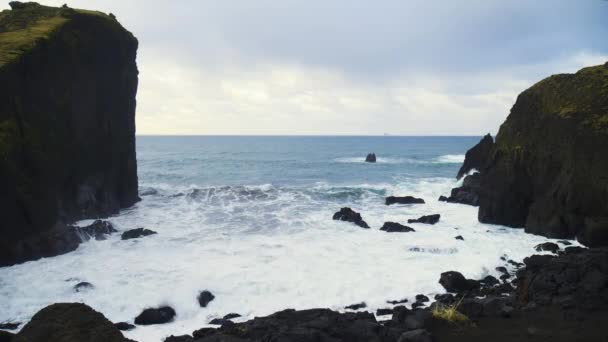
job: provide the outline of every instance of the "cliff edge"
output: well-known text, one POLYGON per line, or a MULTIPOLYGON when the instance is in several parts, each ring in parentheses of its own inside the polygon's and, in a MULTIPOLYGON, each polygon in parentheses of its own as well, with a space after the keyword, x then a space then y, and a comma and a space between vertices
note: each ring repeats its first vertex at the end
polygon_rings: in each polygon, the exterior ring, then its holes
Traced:
POLYGON ((497 134, 495 143, 481 169, 481 180, 479 194, 479 218, 481 222, 499 224, 515 227, 524 227, 527 232, 554 238, 576 238, 582 243, 589 246, 608 246, 608 63, 602 65, 585 68, 574 74, 562 74, 548 77, 520 94, 509 115, 497 134))
POLYGON ((0 12, 0 153, 0 266, 63 253, 75 249, 78 244, 68 232, 70 228, 66 224, 79 219, 107 216, 138 201, 138 188, 135 149, 135 114, 138 73, 136 58, 138 43, 135 37, 120 25, 114 16, 92 11, 42 6, 36 3, 10 2, 12 9, 0 12))

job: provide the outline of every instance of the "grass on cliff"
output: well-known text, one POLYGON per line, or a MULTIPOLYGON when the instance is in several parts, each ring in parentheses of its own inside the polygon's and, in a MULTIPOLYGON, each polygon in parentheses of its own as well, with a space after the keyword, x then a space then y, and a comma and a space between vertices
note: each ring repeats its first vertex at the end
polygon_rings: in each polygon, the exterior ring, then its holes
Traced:
POLYGON ((462 297, 458 302, 451 305, 445 305, 438 303, 432 310, 432 314, 434 318, 449 322, 450 323, 460 325, 465 325, 470 323, 470 319, 468 317, 457 310, 462 300, 462 297))

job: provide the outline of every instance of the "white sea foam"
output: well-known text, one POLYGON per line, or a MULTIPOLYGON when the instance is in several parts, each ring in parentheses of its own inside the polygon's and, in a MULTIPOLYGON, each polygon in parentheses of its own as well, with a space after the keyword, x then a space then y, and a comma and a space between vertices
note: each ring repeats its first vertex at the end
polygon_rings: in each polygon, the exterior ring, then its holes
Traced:
POLYGON ((458 154, 460 155, 443 155, 436 158, 433 162, 436 163, 463 163, 466 155, 462 155, 458 154))
POLYGON ((138 327, 125 335, 140 341, 158 341, 171 334, 185 334, 202 327, 211 319, 232 312, 241 313, 243 320, 288 308, 300 309, 318 307, 340 309, 349 304, 365 301, 370 309, 390 307, 385 301, 412 297, 421 293, 431 296, 444 291, 437 282, 441 271, 456 270, 473 279, 489 274, 498 275, 494 268, 505 263, 499 259, 503 255, 518 261, 533 252, 533 246, 547 240, 518 230, 478 223, 475 207, 436 201, 438 196, 447 193, 456 183, 454 179, 438 178, 415 180, 404 178, 394 184, 366 184, 339 186, 321 183, 309 188, 286 188, 271 186, 203 187, 189 186, 178 189, 156 184, 147 186, 157 191, 146 196, 133 208, 110 219, 120 231, 145 226, 159 234, 140 239, 121 241, 117 233, 105 241, 91 241, 83 244, 73 253, 0 269, 0 321, 13 320, 27 322, 36 311, 53 302, 85 302, 115 322, 130 321, 146 307, 166 304, 175 308, 178 315, 174 322, 162 325, 138 327), (435 213, 443 215, 437 225, 412 224, 415 233, 387 233, 377 230, 386 221, 407 222, 408 218, 435 213), (348 223, 331 220, 332 214, 341 206, 350 206, 361 214, 373 229, 365 230, 348 223), (414 195, 426 199, 426 205, 384 205, 383 198, 388 195, 414 195), (196 300, 197 292, 206 288, 217 296, 206 308, 200 308, 196 300), (75 293, 72 288, 79 280, 94 283, 94 290, 75 293), (463 235, 464 241, 454 240, 456 235, 463 235))

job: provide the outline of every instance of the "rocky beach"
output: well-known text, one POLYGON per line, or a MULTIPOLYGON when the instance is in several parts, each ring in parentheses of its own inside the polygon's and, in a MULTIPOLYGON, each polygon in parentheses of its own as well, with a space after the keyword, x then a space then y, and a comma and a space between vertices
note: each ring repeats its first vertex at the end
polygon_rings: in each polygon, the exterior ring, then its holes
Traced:
POLYGON ((192 165, 182 160, 196 159, 202 148, 197 142, 170 150, 171 141, 142 140, 143 152, 136 155, 135 114, 139 71, 136 63, 138 40, 110 13, 13 1, 0 15, 0 234, 0 306, 7 310, 0 318, 0 342, 143 341, 252 342, 315 342, 608 341, 608 333, 602 323, 608 321, 608 63, 584 68, 575 73, 549 76, 521 93, 494 138, 491 134, 468 140, 369 140, 359 146, 349 140, 320 145, 314 140, 296 140, 308 150, 283 151, 274 147, 290 143, 218 140, 222 149, 234 143, 236 151, 210 150, 220 157, 192 165), (198 185, 200 165, 207 166, 207 180, 217 175, 219 185, 198 185), (247 157, 241 146, 259 146, 262 166, 247 157), (417 152, 403 156, 394 141, 417 152), (74 301, 49 303, 57 295, 74 301), (468 150, 462 159, 458 156, 463 143, 468 150), (356 156, 345 156, 345 149, 356 149, 356 156), (416 145, 437 144, 436 150, 416 145), (386 179, 407 167, 405 174, 386 179))

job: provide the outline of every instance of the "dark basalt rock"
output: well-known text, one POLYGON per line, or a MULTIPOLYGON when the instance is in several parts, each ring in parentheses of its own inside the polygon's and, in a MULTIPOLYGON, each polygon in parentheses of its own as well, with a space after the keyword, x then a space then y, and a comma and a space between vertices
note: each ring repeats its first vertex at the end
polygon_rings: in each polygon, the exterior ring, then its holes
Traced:
POLYGON ((136 326, 126 322, 121 322, 117 323, 114 323, 114 326, 118 329, 122 331, 128 331, 132 330, 136 328, 136 326))
POLYGON ((434 299, 438 302, 445 305, 451 305, 455 303, 456 301, 456 297, 455 299, 454 295, 448 293, 446 294, 441 294, 435 295, 434 299))
POLYGON ((362 228, 369 228, 368 224, 364 221, 363 220, 360 214, 347 207, 343 207, 339 212, 336 212, 333 216, 333 220, 338 220, 342 221, 351 222, 362 228))
POLYGON ((11 333, 6 331, 0 330, 0 342, 10 342, 14 340, 15 334, 11 333))
POLYGON ((439 282, 448 292, 461 293, 472 291, 479 289, 480 285, 478 281, 465 278, 461 273, 453 271, 441 273, 439 282))
POLYGON ((399 204, 424 204, 425 202, 423 199, 417 198, 410 196, 398 197, 400 196, 388 196, 390 197, 386 197, 385 202, 386 205, 399 204))
POLYGON ((479 143, 469 150, 466 153, 464 162, 457 174, 457 179, 461 178, 472 170, 475 169, 479 171, 483 168, 483 166, 493 151, 494 146, 494 142, 492 137, 489 133, 481 139, 479 143))
POLYGON ((68 225, 76 220, 108 216, 138 201, 135 149, 135 98, 138 80, 136 61, 137 39, 114 19, 99 12, 64 9, 26 3, 12 2, 12 11, 3 11, 0 21, 3 33, 17 31, 26 32, 11 44, 3 44, 0 50, 0 190, 0 267, 70 252, 77 248, 80 240, 68 225), (43 19, 51 19, 48 25, 29 30, 33 25, 43 19))
POLYGON ((166 338, 165 338, 163 342, 191 342, 195 341, 193 337, 189 335, 182 335, 176 336, 172 335, 166 338))
POLYGON ((230 313, 228 314, 224 316, 223 315, 223 319, 228 320, 241 317, 241 315, 237 313, 230 313))
POLYGON ((479 217, 480 222, 526 228, 526 232, 554 238, 574 238, 588 246, 608 246, 608 177, 608 160, 606 152, 608 148, 608 66, 601 65, 582 69, 575 74, 554 75, 536 84, 520 94, 507 119, 497 134, 495 148, 482 170, 479 217))
POLYGON ((395 222, 385 222, 381 228, 379 230, 391 233, 389 232, 414 232, 416 231, 412 228, 395 222))
POLYGON ((463 186, 452 189, 449 197, 441 196, 439 199, 450 203, 457 203, 475 206, 479 206, 479 194, 481 177, 481 173, 477 173, 470 175, 468 175, 463 179, 463 186))
POLYGON ((124 240, 133 239, 147 236, 157 234, 157 232, 148 229, 140 228, 130 230, 126 231, 121 234, 121 239, 124 240))
POLYGON ((197 297, 198 302, 201 307, 207 307, 207 306, 215 297, 210 291, 206 290, 202 291, 201 291, 197 297))
POLYGON ((427 296, 420 294, 418 296, 417 294, 415 298, 417 303, 418 302, 424 303, 430 301, 430 300, 427 296))
POLYGON ((176 315, 175 309, 167 306, 158 308, 150 308, 143 310, 141 314, 136 317, 134 321, 136 325, 145 325, 162 324, 167 323, 172 321, 176 315))
POLYGON ((433 342, 433 339, 431 334, 427 331, 423 329, 417 329, 411 331, 405 332, 400 336, 397 342, 433 342))
POLYGON ((557 253, 559 251, 559 247, 557 244, 550 242, 545 242, 534 247, 535 250, 539 252, 544 251, 548 251, 553 253, 557 253))
POLYGON ((228 319, 219 318, 215 318, 210 321, 209 324, 214 325, 221 325, 233 323, 233 322, 228 319))
POLYGON ((90 239, 101 240, 105 240, 107 235, 108 235, 117 231, 110 222, 99 220, 95 220, 91 225, 83 227, 79 227, 75 228, 82 240, 86 241, 90 239))
POLYGON ((346 306, 345 309, 354 310, 358 310, 364 308, 368 307, 367 306, 365 302, 361 302, 361 303, 354 304, 346 306))
POLYGON ((73 286, 73 288, 75 292, 81 292, 90 290, 94 288, 94 285, 88 282, 81 282, 77 284, 73 286))
POLYGON ((429 224, 433 225, 440 221, 440 214, 434 214, 432 215, 428 215, 422 216, 417 219, 408 219, 408 223, 418 223, 429 224))
POLYGON ((3 322, 5 323, 0 323, 0 329, 5 330, 16 330, 22 324, 19 322, 3 322))
POLYGON ((365 162, 374 163, 376 162, 376 157, 375 153, 369 153, 366 157, 365 162))
POLYGON ((502 266, 499 266, 494 269, 499 272, 504 274, 508 274, 508 269, 507 271, 506 267, 502 266))
POLYGON ((564 307, 575 307, 580 310, 605 310, 608 305, 608 248, 599 248, 595 249, 586 249, 574 254, 564 254, 559 256, 545 255, 534 255, 523 260, 526 266, 517 272, 518 285, 517 292, 517 301, 522 305, 533 302, 539 305, 556 305, 564 307))
POLYGON ((347 313, 343 314, 326 309, 316 309, 297 311, 291 309, 278 312, 266 317, 258 317, 247 322, 224 325, 217 329, 201 329, 192 334, 198 342, 224 341, 231 342, 273 341, 290 342, 308 342, 331 341, 368 342, 372 341, 383 342, 396 341, 404 329, 397 329, 383 326, 377 322, 373 314, 367 312, 347 313))
POLYGON ((61 303, 48 306, 35 314, 32 318, 14 338, 13 342, 43 341, 48 342, 67 342, 80 341, 103 342, 127 342, 119 330, 106 318, 102 314, 83 304, 79 303, 61 303))
POLYGON ((393 311, 393 309, 385 308, 379 308, 381 309, 377 309, 376 314, 377 316, 392 315, 393 311))
POLYGON ((464 238, 460 235, 458 236, 456 236, 455 239, 464 241, 464 238))
POLYGON ((394 304, 392 305, 407 303, 408 301, 408 299, 402 299, 400 300, 395 300, 387 301, 388 304, 394 304))

